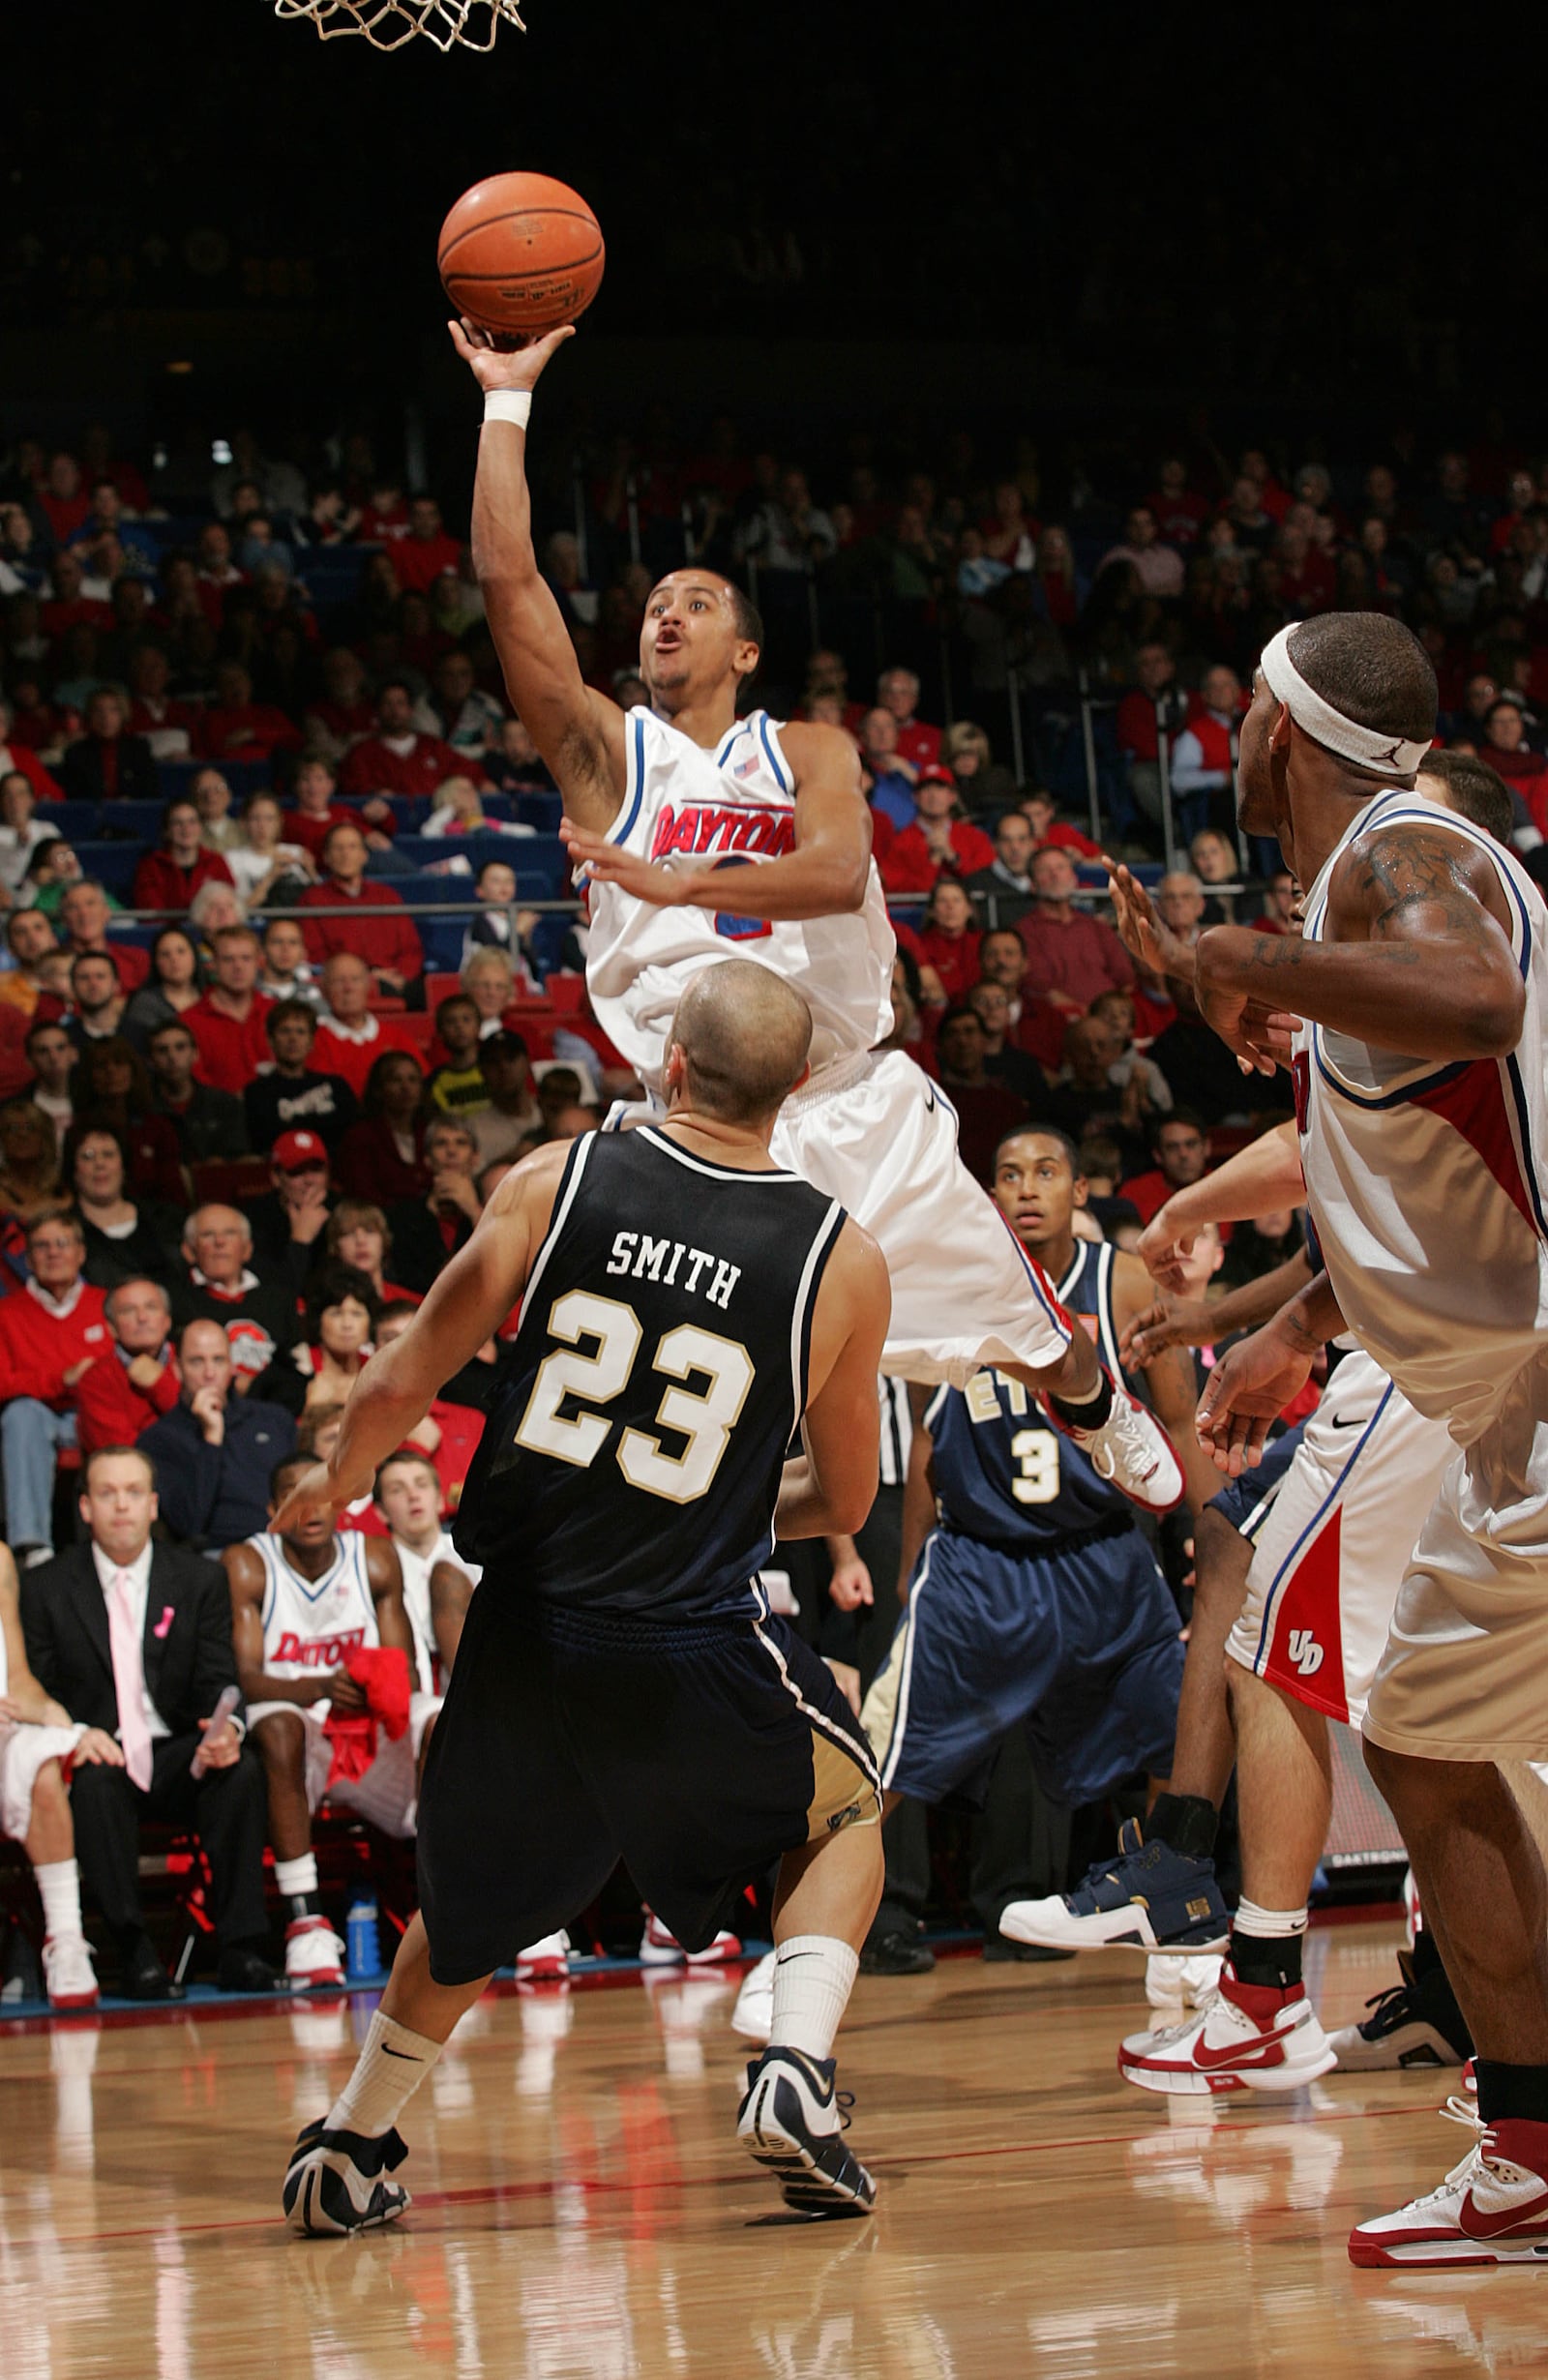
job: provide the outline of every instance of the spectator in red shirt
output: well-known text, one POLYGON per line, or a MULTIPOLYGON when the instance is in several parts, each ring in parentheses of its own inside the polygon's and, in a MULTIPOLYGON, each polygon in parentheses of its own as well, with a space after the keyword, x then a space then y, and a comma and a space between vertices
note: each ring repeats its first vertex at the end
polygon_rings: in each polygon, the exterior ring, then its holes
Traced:
POLYGON ((938 1075, 959 1116, 959 1149, 966 1165, 978 1180, 987 1184, 998 1142, 1027 1119, 1027 1104, 986 1070, 986 1036, 980 1019, 969 1006, 949 1008, 940 1025, 937 1045, 938 1075))
POLYGON ((1035 854, 1031 867, 1038 907, 1018 926, 1027 953, 1027 986, 1064 1009, 1068 1016, 1083 1015, 1103 990, 1129 987, 1135 979, 1134 964, 1113 928, 1074 905, 1077 878, 1074 862, 1065 849, 1050 846, 1035 854))
POLYGON ((84 1281, 85 1244, 83 1228, 73 1211, 52 1206, 34 1216, 24 1231, 30 1278, 0 1304, 0 1469, 3 1473, 8 1540, 21 1567, 34 1566, 51 1558, 53 1491, 59 1451, 76 1445, 75 1392, 78 1381, 107 1343, 104 1293, 84 1281))
POLYGON ((431 1184, 431 1171, 424 1158, 426 1122, 424 1108, 426 1086, 421 1067, 402 1051, 389 1049, 372 1061, 366 1081, 360 1119, 343 1135, 335 1163, 336 1176, 345 1192, 357 1198, 378 1200, 383 1206, 426 1196, 431 1184))
POLYGON ((943 878, 935 885, 928 907, 926 926, 919 936, 920 961, 934 968, 948 1002, 959 1002, 978 977, 978 955, 981 938, 974 907, 966 890, 955 878, 943 878))
POLYGON ((392 560, 402 590, 426 594, 441 572, 459 570, 462 553, 459 542, 445 532, 440 508, 432 496, 415 496, 409 504, 408 534, 394 542, 392 560))
POLYGON ((941 729, 920 721, 916 715, 921 684, 915 672, 902 667, 893 667, 884 670, 878 679, 877 702, 891 713, 898 726, 897 752, 917 770, 936 763, 940 758, 941 729))
POLYGON ((40 606, 40 622, 44 635, 58 646, 73 629, 87 627, 103 633, 112 628, 112 606, 99 593, 87 593, 82 556, 74 550, 56 552, 48 566, 48 589, 40 606))
POLYGON ((204 715, 200 728, 203 757, 216 761, 268 760, 276 751, 295 750, 301 743, 300 731, 284 712, 275 706, 253 702, 252 676, 239 662, 223 662, 216 675, 216 700, 204 715))
POLYGON ((184 794, 169 801, 164 814, 161 848, 141 860, 135 871, 133 888, 133 907, 183 914, 205 881, 231 883, 233 879, 223 856, 202 845, 202 822, 194 798, 184 794))
POLYGON ((75 1391, 78 1444, 83 1455, 104 1447, 129 1445, 177 1402, 180 1383, 170 1346, 170 1304, 166 1289, 150 1278, 133 1277, 119 1283, 105 1294, 104 1317, 111 1345, 96 1356, 79 1381, 75 1391))
POLYGON ((413 724, 413 695, 404 681, 391 680, 382 687, 377 703, 377 733, 355 745, 344 760, 340 777, 341 788, 346 795, 393 794, 406 796, 430 796, 448 776, 469 774, 480 787, 488 783, 480 766, 470 756, 460 755, 439 738, 415 731, 413 724))
POLYGON ((1050 1073, 1057 1070, 1062 1060, 1062 1041, 1068 1019, 1067 1012, 1027 988, 1027 954, 1019 930, 999 927, 983 935, 979 952, 980 980, 1002 987, 1008 1003, 1008 1033, 1014 1047, 1038 1060, 1050 1073))
POLYGON ((422 986, 424 960, 417 930, 403 911, 401 896, 388 885, 366 881, 367 845, 361 826, 352 821, 331 827, 322 846, 323 879, 304 893, 298 906, 303 912, 348 906, 363 913, 347 916, 303 916, 303 928, 309 958, 315 967, 342 949, 354 952, 367 962, 376 992, 402 997, 412 986, 422 986))
POLYGON ((916 820, 894 837, 879 867, 884 886, 893 893, 928 892, 944 868, 968 877, 993 865, 996 850, 988 836, 965 818, 955 784, 948 770, 937 765, 923 768, 915 792, 916 820))
POLYGON ((1200 535, 1209 511, 1207 500, 1188 486, 1187 464, 1180 457, 1164 457, 1159 466, 1157 489, 1146 499, 1160 534, 1168 544, 1185 550, 1192 547, 1200 535))
POLYGON ((68 798, 86 801, 156 798, 160 790, 157 768, 146 738, 126 733, 127 706, 116 691, 101 687, 90 695, 85 711, 85 734, 68 747, 59 768, 59 786, 68 798))
POLYGON ((1523 715, 1516 700, 1501 697, 1489 708, 1485 723, 1486 739, 1479 747, 1479 758, 1495 770, 1525 800, 1538 832, 1548 837, 1548 761, 1527 744, 1523 715))
POLYGON ((12 742, 12 732, 15 715, 11 705, 0 695, 0 776, 17 771, 26 776, 39 801, 55 800, 62 797, 62 790, 56 780, 38 759, 32 748, 18 737, 12 742))
POLYGON ((352 950, 341 949, 329 958, 321 973, 328 1012, 317 1028, 311 1062, 318 1073, 342 1077, 358 1099, 362 1097, 372 1062, 388 1050, 404 1050, 424 1071, 417 1044, 403 1026, 371 1013, 372 974, 364 960, 352 950))
POLYGON ((1121 1182, 1117 1195, 1132 1202, 1146 1225, 1172 1194, 1200 1179, 1209 1168, 1209 1142, 1196 1112, 1179 1106, 1156 1119, 1150 1145, 1157 1163, 1150 1171, 1121 1182))
POLYGON ((220 521, 205 523, 198 535, 195 548, 196 582, 201 605, 211 625, 218 630, 223 626, 225 597, 228 589, 243 582, 243 573, 233 564, 229 533, 220 521))
POLYGON ((271 1056, 264 1023, 272 1003, 256 987, 263 961, 259 936, 249 926, 232 926, 218 931, 213 937, 213 979, 204 995, 185 1011, 182 1020, 194 1035, 198 1053, 194 1078, 206 1086, 241 1097, 247 1085, 271 1056))
POLYGON ((1049 848, 1060 848, 1088 860, 1100 858, 1100 848, 1079 829, 1056 817, 1053 797, 1041 788, 1031 788, 1021 796, 1016 805, 1018 813, 1026 818, 1031 829, 1034 850, 1049 848))
POLYGON ((78 465, 71 453, 59 449, 50 457, 45 475, 37 490, 37 501, 46 519, 56 546, 65 546, 86 521, 91 511, 91 499, 78 465))
POLYGON ((359 657, 345 645, 327 651, 322 662, 323 694, 306 709, 305 724, 309 751, 338 763, 354 744, 372 733, 375 724, 375 711, 367 695, 365 670, 359 657))
POLYGON ((393 825, 389 804, 380 800, 354 808, 336 801, 337 773, 330 761, 312 755, 298 765, 294 783, 295 806, 283 814, 282 839, 301 846, 314 862, 319 861, 324 841, 334 825, 364 825, 369 848, 390 849, 393 825))
POLYGON ((128 726, 132 733, 145 739, 156 761, 186 759, 192 755, 200 720, 195 709, 167 694, 171 665, 159 645, 148 641, 140 644, 130 659, 128 677, 132 699, 128 726))
POLYGON ((71 960, 89 952, 108 954, 114 961, 121 985, 127 994, 137 990, 145 983, 150 971, 150 954, 128 941, 108 941, 107 931, 112 912, 104 887, 95 879, 83 878, 67 889, 59 905, 60 944, 71 960))

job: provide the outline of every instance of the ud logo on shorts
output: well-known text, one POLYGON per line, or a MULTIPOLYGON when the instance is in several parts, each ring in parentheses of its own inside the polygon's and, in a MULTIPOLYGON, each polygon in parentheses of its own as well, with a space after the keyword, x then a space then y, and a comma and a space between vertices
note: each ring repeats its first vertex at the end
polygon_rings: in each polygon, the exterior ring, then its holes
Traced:
POLYGON ((1295 1628, 1291 1631, 1288 1640, 1289 1656, 1292 1664, 1303 1678, 1309 1678, 1317 1673, 1324 1661, 1325 1651, 1309 1628, 1295 1628))

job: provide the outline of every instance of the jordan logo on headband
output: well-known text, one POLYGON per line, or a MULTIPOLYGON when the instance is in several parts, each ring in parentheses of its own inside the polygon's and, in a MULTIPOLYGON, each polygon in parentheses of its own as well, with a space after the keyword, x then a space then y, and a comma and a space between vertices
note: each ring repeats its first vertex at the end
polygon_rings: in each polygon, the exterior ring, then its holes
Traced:
POLYGON ((1402 738, 1348 718, 1305 681, 1289 652, 1290 627, 1280 630, 1262 652, 1259 666, 1265 683, 1306 733, 1335 755, 1372 772, 1388 771, 1407 778, 1415 774, 1431 747, 1430 742, 1402 738))

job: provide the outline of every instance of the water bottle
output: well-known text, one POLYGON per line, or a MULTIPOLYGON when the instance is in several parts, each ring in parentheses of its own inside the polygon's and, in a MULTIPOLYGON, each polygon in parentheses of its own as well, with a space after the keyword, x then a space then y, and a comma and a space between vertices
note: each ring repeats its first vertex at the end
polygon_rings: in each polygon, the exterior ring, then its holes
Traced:
POLYGON ((378 1909, 374 1895, 365 1890, 349 1906, 346 1921, 347 1974, 352 1980, 372 1979, 380 1971, 380 1955, 378 1932, 378 1909))

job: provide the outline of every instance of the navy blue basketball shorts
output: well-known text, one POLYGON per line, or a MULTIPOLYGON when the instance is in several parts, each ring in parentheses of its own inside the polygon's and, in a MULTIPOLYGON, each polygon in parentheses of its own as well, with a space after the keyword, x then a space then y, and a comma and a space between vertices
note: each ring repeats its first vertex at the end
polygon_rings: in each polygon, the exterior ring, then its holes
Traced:
POLYGON ((749 1883, 787 1852, 850 1825, 879 1822, 879 1779, 868 1741, 825 1665, 777 1619, 677 1622, 543 1605, 486 1574, 467 1615, 453 1676, 427 1760, 418 1822, 418 1882, 434 1979, 453 1986, 510 1963, 521 1948, 564 1926, 596 1897, 620 1858, 648 1904, 687 1950, 707 1949, 749 1883))
POLYGON ((1302 1421, 1265 1445, 1260 1465, 1245 1470, 1209 1501, 1207 1509, 1220 1513, 1240 1535, 1255 1543, 1266 1521, 1280 1488, 1299 1449, 1306 1425, 1302 1421))
POLYGON ((1012 1727, 1024 1726, 1038 1781, 1052 1800, 1070 1807, 1095 1800, 1136 1770, 1163 1775, 1170 1770, 1184 1654, 1176 1607, 1143 1535, 1127 1523, 1113 1533, 1089 1534, 1036 1557, 1014 1555, 942 1525, 926 1540, 887 1659, 869 1689, 861 1714, 877 1752, 884 1788, 917 1800, 983 1806, 997 1743, 1012 1727))

